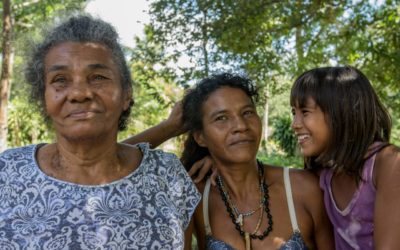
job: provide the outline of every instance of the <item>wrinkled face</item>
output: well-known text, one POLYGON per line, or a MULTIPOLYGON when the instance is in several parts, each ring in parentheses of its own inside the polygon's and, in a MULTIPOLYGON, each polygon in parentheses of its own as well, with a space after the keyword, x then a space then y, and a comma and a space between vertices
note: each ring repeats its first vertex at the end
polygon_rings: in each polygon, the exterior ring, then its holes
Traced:
POLYGON ((120 74, 117 66, 114 62, 110 50, 103 45, 95 43, 66 42, 58 45, 49 50, 45 58, 45 100, 46 112, 52 121, 57 134, 70 139, 88 139, 111 133, 117 134, 118 128, 118 121, 121 113, 129 107, 131 95, 130 91, 123 91, 121 83, 120 74))
POLYGON ((325 115, 320 108, 315 102, 314 98, 308 98, 306 105, 302 108, 298 107, 292 107, 292 112, 293 116, 292 127, 297 137, 300 148, 303 155, 307 157, 319 156, 323 152, 326 150, 330 139, 330 130, 325 115))
POLYGON ((198 132, 194 133, 194 137, 199 145, 208 148, 211 155, 215 160, 226 163, 244 163, 254 161, 257 153, 260 141, 262 128, 260 118, 257 113, 256 109, 250 98, 241 89, 228 87, 222 87, 211 94, 207 100, 202 104, 203 126, 203 130, 198 132))

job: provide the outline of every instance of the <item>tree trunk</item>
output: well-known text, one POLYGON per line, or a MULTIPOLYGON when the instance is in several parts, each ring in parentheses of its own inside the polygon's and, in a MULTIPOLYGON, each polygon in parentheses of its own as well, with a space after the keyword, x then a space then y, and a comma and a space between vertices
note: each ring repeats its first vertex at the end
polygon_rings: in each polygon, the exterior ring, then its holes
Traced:
POLYGON ((262 139, 265 143, 264 144, 264 150, 267 150, 267 144, 269 136, 269 99, 268 88, 268 84, 267 86, 266 84, 264 93, 265 97, 264 111, 263 122, 263 134, 262 139))
POLYGON ((207 10, 202 10, 203 14, 202 34, 202 48, 203 52, 204 64, 205 77, 208 77, 209 75, 209 62, 207 46, 208 44, 208 36, 207 27, 208 23, 207 18, 207 10))
POLYGON ((302 30, 300 26, 298 27, 296 27, 295 39, 296 43, 296 51, 298 56, 298 60, 303 60, 304 58, 304 54, 302 44, 303 46, 302 39, 302 30))
POLYGON ((11 84, 11 59, 12 55, 11 50, 11 35, 12 29, 10 0, 3 0, 3 20, 2 43, 2 65, 0 83, 0 146, 0 152, 4 151, 7 147, 7 113, 8 101, 11 84))

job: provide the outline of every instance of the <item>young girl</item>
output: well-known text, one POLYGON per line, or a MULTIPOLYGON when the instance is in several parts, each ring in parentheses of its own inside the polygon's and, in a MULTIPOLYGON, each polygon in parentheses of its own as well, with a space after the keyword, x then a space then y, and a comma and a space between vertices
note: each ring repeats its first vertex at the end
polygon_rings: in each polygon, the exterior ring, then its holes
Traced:
POLYGON ((358 70, 352 67, 328 67, 313 69, 301 75, 295 82, 291 91, 291 102, 293 117, 292 128, 297 136, 301 151, 304 156, 306 168, 320 174, 320 185, 324 192, 324 199, 326 210, 334 228, 334 232, 336 249, 400 249, 400 195, 400 149, 389 144, 391 125, 391 118, 381 103, 367 78, 358 70))

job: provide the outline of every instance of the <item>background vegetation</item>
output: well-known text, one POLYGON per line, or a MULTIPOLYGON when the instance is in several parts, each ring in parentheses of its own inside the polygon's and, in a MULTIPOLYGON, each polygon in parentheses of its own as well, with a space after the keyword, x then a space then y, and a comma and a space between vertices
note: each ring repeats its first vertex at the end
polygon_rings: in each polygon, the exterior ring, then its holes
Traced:
MULTIPOLYGON (((146 26, 145 38, 132 41, 132 47, 125 50, 135 83, 134 90, 135 104, 129 129, 119 135, 121 139, 157 123, 166 117, 173 103, 180 99, 185 88, 199 79, 210 74, 225 71, 244 73, 257 82, 262 96, 258 107, 264 122, 264 134, 260 158, 270 163, 280 165, 301 166, 301 160, 296 154, 296 143, 289 127, 291 119, 288 94, 291 84, 300 73, 313 67, 332 65, 352 65, 361 69, 372 82, 380 97, 391 113, 393 120, 392 142, 400 146, 400 66, 400 1, 314 0, 281 0, 152 0, 150 6, 151 23, 146 26), (183 57, 190 58, 190 63, 179 64, 183 57)), ((2 78, 0 108, 0 125, 5 124, 7 144, 1 145, 1 151, 8 147, 13 147, 40 142, 53 141, 53 134, 29 101, 26 92, 26 84, 22 76, 24 43, 27 39, 39 38, 38 28, 47 20, 51 20, 63 13, 82 11, 87 2, 75 0, 44 0, 40 1, 2 0, 0 7, 3 20, 0 24, 2 29, 2 78), (4 65, 7 49, 7 44, 11 45, 12 59, 8 70, 4 65), (9 4, 12 31, 9 37, 5 31, 7 20, 7 4, 9 4), (5 82, 10 79, 10 88, 5 82), (6 116, 6 123, 1 121, 6 116)), ((179 140, 164 146, 179 153, 179 140)))

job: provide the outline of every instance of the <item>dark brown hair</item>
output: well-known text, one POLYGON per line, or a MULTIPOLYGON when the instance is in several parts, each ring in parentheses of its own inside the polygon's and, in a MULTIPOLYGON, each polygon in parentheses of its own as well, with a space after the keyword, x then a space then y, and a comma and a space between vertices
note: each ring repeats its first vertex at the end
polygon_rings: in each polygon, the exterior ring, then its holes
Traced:
POLYGON ((370 82, 362 72, 353 67, 347 66, 343 67, 332 67, 316 68, 306 72, 297 78, 291 90, 291 95, 290 100, 291 106, 296 106, 301 108, 305 106, 308 98, 312 98, 325 114, 325 118, 332 132, 329 144, 325 151, 317 156, 309 157, 305 157, 305 168, 314 170, 318 170, 322 167, 333 167, 335 172, 344 172, 354 177, 357 183, 362 179, 362 169, 367 151, 369 146, 375 141, 389 142, 391 129, 391 119, 386 109, 381 103, 370 82))

